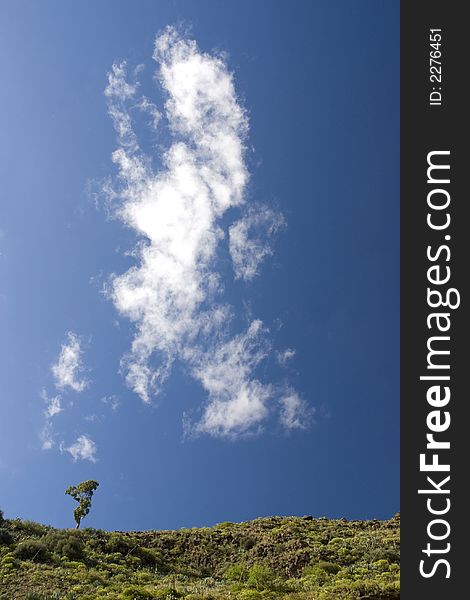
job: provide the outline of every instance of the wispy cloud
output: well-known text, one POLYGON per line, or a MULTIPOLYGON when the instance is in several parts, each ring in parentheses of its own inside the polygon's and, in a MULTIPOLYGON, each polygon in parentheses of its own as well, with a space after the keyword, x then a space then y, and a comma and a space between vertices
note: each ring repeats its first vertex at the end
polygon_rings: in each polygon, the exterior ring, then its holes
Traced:
POLYGON ((42 399, 46 404, 46 408, 43 412, 45 418, 44 425, 39 435, 42 449, 47 450, 55 446, 55 438, 53 424, 53 418, 63 411, 61 395, 49 397, 45 389, 43 389, 40 395, 42 399))
POLYGON ((265 206, 259 206, 248 210, 246 215, 229 228, 229 247, 236 278, 250 280, 259 274, 260 265, 267 257, 273 254, 273 240, 275 235, 281 228, 287 226, 284 217, 280 214, 265 206))
MULTIPOLYGON (((82 392, 87 387, 88 382, 83 376, 85 369, 82 358, 83 352, 81 346, 81 339, 75 332, 68 332, 66 336, 66 341, 62 345, 57 360, 51 367, 55 385, 60 390, 65 392, 69 389, 78 392, 82 392)), ((46 404, 46 408, 43 412, 45 420, 43 427, 39 435, 42 449, 47 450, 56 446, 57 433, 53 424, 54 419, 64 410, 62 402, 62 395, 59 394, 49 397, 45 388, 40 394, 42 399, 46 404)))
POLYGON ((68 447, 63 447, 62 450, 70 453, 74 460, 74 461, 81 460, 88 460, 93 463, 97 461, 96 456, 97 448, 95 443, 89 436, 85 435, 80 435, 74 443, 68 447))
POLYGON ((137 103, 137 107, 141 111, 147 114, 150 118, 149 124, 152 128, 156 130, 161 119, 162 115, 155 104, 150 101, 144 95, 138 104, 137 103))
POLYGON ((111 396, 106 396, 101 398, 101 402, 110 407, 112 411, 116 411, 119 407, 121 403, 119 399, 116 395, 109 395, 111 396))
POLYGON ((57 361, 51 368, 57 388, 60 389, 69 388, 77 392, 81 392, 87 387, 88 383, 82 376, 85 369, 83 364, 82 357, 81 340, 79 336, 72 332, 68 332, 67 336, 67 340, 61 347, 60 353, 57 361))
POLYGON ((196 365, 193 369, 193 375, 199 380, 209 396, 202 418, 193 428, 194 433, 208 433, 215 436, 235 437, 257 428, 269 414, 267 404, 273 393, 273 387, 269 384, 263 384, 254 377, 255 368, 269 354, 270 348, 266 332, 260 320, 254 320, 246 332, 227 341, 217 344, 206 353, 192 360, 196 365))
POLYGON ((291 359, 293 359, 296 354, 296 350, 291 348, 287 348, 284 350, 276 353, 276 357, 278 362, 281 366, 285 366, 291 359))
MULTIPOLYGON (((260 320, 254 320, 243 333, 231 334, 234 310, 223 299, 223 277, 217 266, 218 251, 227 238, 222 226, 222 218, 230 208, 239 208, 243 215, 229 230, 229 248, 237 278, 248 280, 258 274, 261 261, 272 253, 272 237, 284 224, 283 217, 268 207, 247 202, 246 193, 248 174, 244 159, 248 122, 245 111, 237 98, 232 75, 222 57, 201 52, 194 41, 180 36, 174 28, 168 27, 156 39, 153 57, 158 65, 158 79, 166 98, 164 114, 172 142, 162 156, 162 169, 154 172, 150 158, 140 149, 130 111, 150 105, 147 99, 139 98, 139 83, 128 83, 125 63, 114 64, 105 90, 110 114, 119 137, 119 148, 112 154, 119 173, 119 184, 106 190, 114 203, 115 214, 141 238, 134 252, 136 264, 126 272, 112 277, 108 292, 118 311, 135 324, 135 335, 130 352, 122 361, 128 385, 147 403, 158 391, 170 373, 175 359, 183 360, 209 396, 200 421, 191 425, 192 432, 232 437, 258 430, 279 403, 279 387, 260 381, 256 374, 258 365, 270 352, 269 335, 260 320)), ((152 114, 160 121, 159 110, 152 104, 152 114)))
POLYGON ((47 406, 44 413, 47 418, 51 418, 63 411, 61 400, 61 396, 57 395, 49 398, 45 389, 43 389, 41 393, 41 397, 43 401, 47 403, 47 406))
POLYGON ((280 417, 280 421, 286 430, 303 429, 307 429, 310 425, 313 419, 314 409, 307 404, 294 390, 290 390, 280 399, 281 408, 280 417))
POLYGON ((41 443, 41 447, 43 450, 47 450, 51 449, 55 446, 55 442, 51 420, 47 419, 41 431, 40 430, 39 438, 41 443))

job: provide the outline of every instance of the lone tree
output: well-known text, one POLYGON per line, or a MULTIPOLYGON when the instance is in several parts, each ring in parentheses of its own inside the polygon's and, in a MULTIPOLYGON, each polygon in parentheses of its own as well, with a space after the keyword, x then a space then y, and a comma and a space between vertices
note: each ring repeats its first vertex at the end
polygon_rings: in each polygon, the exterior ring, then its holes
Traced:
POLYGON ((91 506, 91 499, 95 490, 96 490, 99 484, 96 480, 88 480, 83 482, 82 482, 76 486, 70 486, 65 492, 65 494, 69 495, 79 503, 77 508, 74 511, 74 517, 76 524, 76 530, 80 527, 81 520, 89 513, 91 506))

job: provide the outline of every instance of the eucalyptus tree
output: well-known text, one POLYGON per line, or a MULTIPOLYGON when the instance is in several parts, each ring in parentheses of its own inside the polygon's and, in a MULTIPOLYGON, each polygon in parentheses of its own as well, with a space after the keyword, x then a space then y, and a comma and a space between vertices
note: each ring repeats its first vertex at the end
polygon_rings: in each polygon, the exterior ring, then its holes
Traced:
POLYGON ((77 501, 78 505, 74 511, 74 516, 77 530, 80 526, 81 520, 89 513, 91 506, 91 501, 93 494, 99 486, 98 482, 94 480, 87 480, 80 483, 76 486, 70 486, 65 492, 65 494, 69 495, 77 501))

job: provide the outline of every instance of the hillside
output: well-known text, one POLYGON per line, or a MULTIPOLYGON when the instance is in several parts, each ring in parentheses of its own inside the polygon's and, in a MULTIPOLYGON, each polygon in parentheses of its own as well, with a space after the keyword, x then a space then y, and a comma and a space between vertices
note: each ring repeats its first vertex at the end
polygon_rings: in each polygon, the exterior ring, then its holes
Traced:
POLYGON ((210 528, 183 529, 174 531, 112 532, 93 529, 73 530, 60 530, 28 521, 2 519, 0 514, 0 599, 50 600, 96 599, 123 600, 159 599, 214 600, 327 600, 346 599, 393 600, 399 598, 399 514, 387 521, 352 521, 305 517, 269 517, 243 523, 222 523, 210 528))

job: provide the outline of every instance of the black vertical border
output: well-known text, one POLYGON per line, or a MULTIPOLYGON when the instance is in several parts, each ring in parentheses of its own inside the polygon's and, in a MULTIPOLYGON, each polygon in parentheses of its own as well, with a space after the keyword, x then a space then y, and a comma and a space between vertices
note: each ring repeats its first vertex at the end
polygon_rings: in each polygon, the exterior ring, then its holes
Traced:
MULTIPOLYGON (((466 188, 470 185, 470 154, 467 148, 470 104, 467 99, 465 89, 470 89, 470 25, 464 16, 465 2, 428 0, 424 2, 402 2, 400 18, 401 36, 400 44, 401 152, 401 257, 401 475, 402 599, 407 600, 457 599, 468 593, 467 575, 470 571, 470 563, 466 549, 469 530, 467 513, 470 509, 470 500, 465 489, 470 458, 470 423, 468 419, 469 392, 466 387, 466 374, 470 372, 468 293, 470 274, 470 215, 470 194, 466 188), (451 440, 451 449, 446 451, 451 465, 450 494, 451 508, 445 517, 451 526, 449 538, 442 542, 432 542, 427 536, 427 527, 432 518, 426 507, 426 496, 417 494, 426 484, 426 474, 419 471, 419 454, 426 451, 426 416, 431 409, 425 400, 428 383, 418 379, 426 373, 428 331, 426 320, 429 311, 426 298, 428 260, 425 253, 428 245, 440 246, 446 233, 451 235, 450 248, 451 287, 457 287, 461 295, 461 306, 455 310, 450 310, 452 322, 450 331, 451 399, 448 408, 451 414, 451 427, 441 438, 451 440), (428 151, 450 150, 451 223, 448 232, 434 232, 427 227, 427 194, 430 188, 426 178, 428 151), (429 54, 430 48, 429 32, 431 28, 442 28, 442 106, 430 106, 429 54), (426 579, 419 574, 419 562, 427 556, 422 552, 429 540, 436 548, 451 544, 449 553, 433 556, 447 558, 451 566, 450 579, 445 577, 446 569, 440 566, 433 577, 426 579)), ((427 559, 427 570, 433 560, 427 559)))

